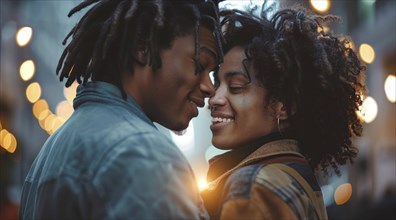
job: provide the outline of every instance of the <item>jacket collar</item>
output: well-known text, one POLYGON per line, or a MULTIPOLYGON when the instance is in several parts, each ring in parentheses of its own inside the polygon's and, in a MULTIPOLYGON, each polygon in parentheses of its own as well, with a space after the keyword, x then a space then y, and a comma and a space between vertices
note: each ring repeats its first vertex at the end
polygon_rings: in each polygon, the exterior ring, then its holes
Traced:
POLYGON ((212 190, 216 188, 219 183, 237 169, 247 165, 249 165, 262 160, 273 156, 288 155, 293 155, 304 158, 304 157, 300 152, 297 141, 292 139, 280 139, 282 140, 277 140, 269 142, 263 145, 249 155, 238 164, 234 167, 223 174, 208 184, 207 189, 212 190))
POLYGON ((84 85, 78 85, 76 97, 73 102, 74 109, 76 109, 83 104, 89 102, 107 104, 116 105, 126 109, 131 112, 139 116, 143 120, 155 127, 152 121, 146 115, 143 110, 132 96, 128 95, 126 99, 123 99, 121 89, 113 84, 101 81, 91 81, 84 85))
POLYGON ((275 132, 262 137, 247 145, 244 145, 237 148, 231 150, 225 153, 218 155, 214 157, 209 160, 209 168, 207 174, 207 179, 209 183, 214 180, 220 176, 224 173, 233 168, 237 165, 247 157, 263 145, 276 140, 285 139, 285 138, 281 133, 275 132))

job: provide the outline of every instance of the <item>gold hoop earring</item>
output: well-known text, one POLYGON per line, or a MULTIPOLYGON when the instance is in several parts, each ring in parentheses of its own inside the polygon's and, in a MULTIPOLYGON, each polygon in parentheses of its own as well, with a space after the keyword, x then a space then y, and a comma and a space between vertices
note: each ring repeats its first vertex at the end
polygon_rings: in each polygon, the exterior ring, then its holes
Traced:
POLYGON ((280 118, 281 117, 277 116, 277 122, 278 132, 282 134, 282 133, 280 129, 280 118))

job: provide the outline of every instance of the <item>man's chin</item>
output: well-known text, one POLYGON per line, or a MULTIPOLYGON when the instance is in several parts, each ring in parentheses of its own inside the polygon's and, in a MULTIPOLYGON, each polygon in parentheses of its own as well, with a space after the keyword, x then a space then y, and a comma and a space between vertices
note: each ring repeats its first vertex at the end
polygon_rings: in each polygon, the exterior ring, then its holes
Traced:
POLYGON ((172 126, 166 127, 171 130, 176 134, 180 133, 183 134, 185 133, 187 128, 188 128, 189 122, 185 123, 187 122, 183 122, 179 123, 170 125, 172 126))
POLYGON ((187 131, 187 129, 182 129, 184 130, 172 130, 173 133, 179 136, 180 136, 184 135, 187 131))

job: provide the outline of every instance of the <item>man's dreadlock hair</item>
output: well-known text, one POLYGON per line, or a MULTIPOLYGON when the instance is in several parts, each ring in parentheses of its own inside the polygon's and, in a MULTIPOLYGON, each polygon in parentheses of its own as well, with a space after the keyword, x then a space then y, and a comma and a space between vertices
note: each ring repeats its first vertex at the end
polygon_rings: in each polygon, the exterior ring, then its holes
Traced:
POLYGON ((244 63, 246 70, 251 69, 245 66, 250 65, 254 70, 254 75, 267 90, 266 102, 270 104, 279 101, 283 103, 289 116, 286 122, 288 126, 282 133, 287 137, 295 138, 299 141, 301 150, 313 168, 319 168, 327 175, 327 167, 331 166, 339 175, 338 166, 350 161, 357 156, 357 150, 352 144, 352 137, 362 135, 362 122, 356 114, 362 103, 362 95, 365 95, 366 89, 364 82, 364 67, 351 47, 347 38, 341 38, 330 32, 322 32, 324 24, 339 20, 334 16, 328 15, 324 16, 314 15, 308 11, 301 8, 279 10, 273 15, 271 19, 267 19, 264 12, 259 16, 236 10, 225 10, 219 13, 223 18, 221 23, 224 28, 225 54, 234 47, 239 46, 244 48, 247 58, 244 63))
POLYGON ((195 59, 197 72, 199 60, 199 42, 198 29, 201 24, 212 30, 218 45, 218 63, 222 62, 222 40, 218 20, 217 8, 212 1, 202 0, 185 0, 181 1, 167 0, 85 0, 69 12, 69 17, 80 10, 92 5, 92 6, 68 34, 63 42, 63 46, 72 35, 72 40, 66 47, 60 58, 56 71, 61 82, 64 78, 68 79, 64 86, 69 87, 76 79, 79 84, 86 84, 89 79, 109 82, 116 85, 123 91, 121 87, 121 74, 125 71, 133 73, 133 66, 140 63, 134 57, 136 50, 143 50, 148 56, 148 63, 154 71, 158 70, 161 66, 160 51, 171 47, 175 37, 194 34, 195 40, 195 59))

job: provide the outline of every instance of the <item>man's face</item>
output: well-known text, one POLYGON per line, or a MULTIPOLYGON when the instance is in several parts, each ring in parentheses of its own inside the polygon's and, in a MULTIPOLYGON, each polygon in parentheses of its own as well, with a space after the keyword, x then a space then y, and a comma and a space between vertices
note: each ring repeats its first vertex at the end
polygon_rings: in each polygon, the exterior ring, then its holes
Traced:
MULTIPOLYGON (((144 80, 146 85, 140 92, 138 101, 144 111, 151 120, 173 130, 182 130, 187 128, 190 120, 198 115, 198 111, 197 107, 204 107, 204 97, 211 97, 214 93, 214 89, 210 79, 209 74, 217 65, 217 53, 215 40, 211 32, 206 27, 200 27, 199 33, 200 45, 200 59, 199 64, 202 68, 195 74, 196 67, 194 58, 195 52, 194 35, 192 34, 176 38, 171 48, 162 51, 160 55, 162 62, 162 67, 158 71, 148 74, 148 78, 144 80)), ((140 74, 136 71, 135 74, 140 74)))

